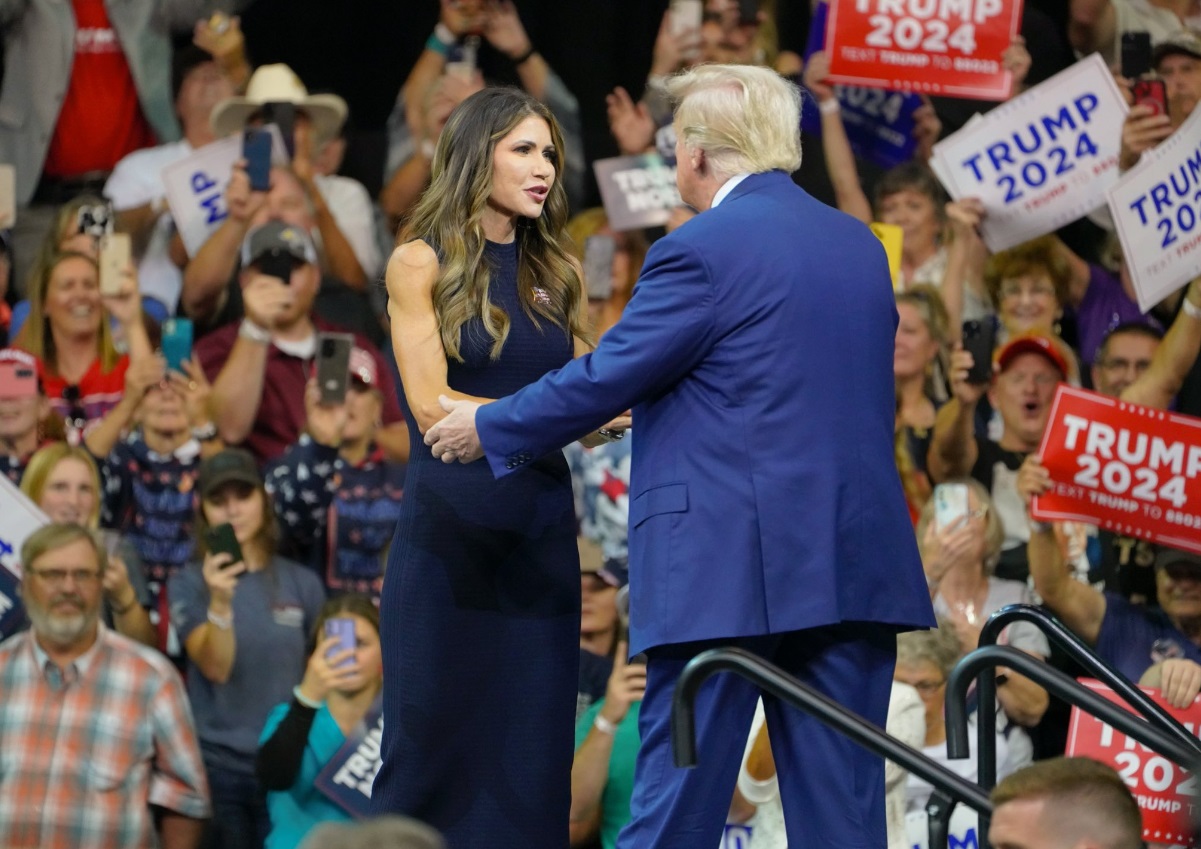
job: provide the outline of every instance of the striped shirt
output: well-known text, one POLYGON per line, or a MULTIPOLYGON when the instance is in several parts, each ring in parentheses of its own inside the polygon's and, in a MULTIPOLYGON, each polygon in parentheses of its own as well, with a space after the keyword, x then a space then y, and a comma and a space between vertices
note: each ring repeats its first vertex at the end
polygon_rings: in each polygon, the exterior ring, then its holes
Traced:
POLYGON ((56 666, 35 642, 29 630, 0 643, 0 845, 6 849, 139 849, 157 846, 150 808, 151 804, 196 819, 210 816, 207 782, 184 688, 174 668, 163 656, 99 625, 96 643, 64 670, 56 666))

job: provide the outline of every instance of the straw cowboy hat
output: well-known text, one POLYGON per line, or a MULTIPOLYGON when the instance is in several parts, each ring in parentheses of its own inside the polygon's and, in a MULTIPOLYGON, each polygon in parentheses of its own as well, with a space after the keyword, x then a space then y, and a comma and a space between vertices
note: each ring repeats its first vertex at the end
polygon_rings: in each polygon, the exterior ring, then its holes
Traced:
POLYGON ((269 102, 290 102, 307 115, 312 125, 314 139, 318 144, 328 141, 336 136, 347 117, 348 109, 346 102, 340 96, 329 94, 309 95, 302 81, 286 64, 272 64, 259 67, 250 78, 245 95, 224 100, 216 105, 211 116, 212 129, 220 138, 243 129, 252 115, 269 102))

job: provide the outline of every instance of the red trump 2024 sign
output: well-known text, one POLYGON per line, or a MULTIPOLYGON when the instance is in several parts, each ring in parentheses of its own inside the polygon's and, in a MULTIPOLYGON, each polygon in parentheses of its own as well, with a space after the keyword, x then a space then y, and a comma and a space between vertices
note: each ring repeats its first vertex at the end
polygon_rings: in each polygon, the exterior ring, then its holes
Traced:
POLYGON ((1005 100, 1011 93, 1012 75, 1002 67, 1002 56, 1020 27, 1022 0, 833 0, 828 13, 825 44, 829 57, 829 80, 836 83, 987 100, 1005 100))
POLYGON ((1039 453, 1053 483, 1047 493, 1034 499, 1031 513, 1039 520, 1074 520, 1090 523, 1115 532, 1201 553, 1201 420, 1128 403, 1112 398, 1062 385, 1058 389, 1039 453))

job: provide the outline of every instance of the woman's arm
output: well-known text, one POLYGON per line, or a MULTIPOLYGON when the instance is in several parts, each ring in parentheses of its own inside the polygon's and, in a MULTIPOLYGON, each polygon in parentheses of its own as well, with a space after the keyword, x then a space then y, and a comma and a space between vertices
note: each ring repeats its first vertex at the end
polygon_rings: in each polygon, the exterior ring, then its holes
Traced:
POLYGON ((438 273, 438 259, 432 248, 421 240, 415 240, 398 247, 389 261, 386 274, 386 283, 389 297, 388 308, 393 346, 405 396, 422 433, 445 416, 437 398, 442 395, 456 399, 486 403, 493 399, 475 397, 453 391, 448 385, 446 354, 433 301, 433 289, 438 273))

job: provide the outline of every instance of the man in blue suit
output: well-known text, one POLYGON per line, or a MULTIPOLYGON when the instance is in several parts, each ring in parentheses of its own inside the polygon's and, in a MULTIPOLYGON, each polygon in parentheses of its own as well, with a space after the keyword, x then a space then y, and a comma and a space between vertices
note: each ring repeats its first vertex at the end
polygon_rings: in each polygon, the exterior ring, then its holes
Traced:
MULTIPOLYGON (((630 822, 619 839, 621 849, 690 849, 718 845, 759 691, 743 679, 721 675, 707 681, 696 702, 700 767, 683 771, 672 764, 668 713, 675 682, 687 660, 713 645, 739 645, 770 660, 881 727, 885 724, 898 631, 934 626, 933 614, 894 460, 893 343, 897 319, 885 254, 868 227, 812 199, 788 178, 799 165, 799 90, 769 70, 744 66, 701 66, 669 80, 677 137, 677 180, 682 198, 703 213, 651 247, 632 301, 595 350, 511 396, 483 406, 443 400, 450 415, 425 435, 435 455, 450 463, 485 456, 498 477, 585 434, 631 406, 636 429, 630 486, 630 651, 648 654, 648 681, 640 718, 641 743, 630 822)), ((882 762, 810 717, 767 696, 764 703, 791 848, 886 846, 882 762)))

